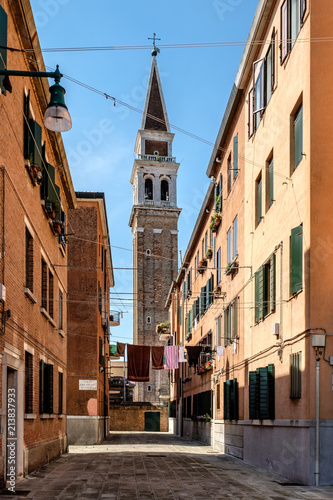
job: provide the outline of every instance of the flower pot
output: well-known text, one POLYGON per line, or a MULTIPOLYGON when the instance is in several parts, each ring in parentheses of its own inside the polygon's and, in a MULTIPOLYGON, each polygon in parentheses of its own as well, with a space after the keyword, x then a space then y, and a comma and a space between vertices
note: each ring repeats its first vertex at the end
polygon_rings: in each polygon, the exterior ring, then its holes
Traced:
POLYGON ((53 223, 53 229, 57 234, 61 234, 61 225, 58 223, 53 223))

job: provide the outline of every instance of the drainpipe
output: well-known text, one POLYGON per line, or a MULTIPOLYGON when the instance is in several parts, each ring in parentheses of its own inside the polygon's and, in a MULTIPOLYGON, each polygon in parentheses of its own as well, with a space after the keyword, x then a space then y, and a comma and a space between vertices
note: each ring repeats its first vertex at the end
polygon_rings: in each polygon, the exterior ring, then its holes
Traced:
POLYGON ((320 357, 316 352, 316 372, 315 395, 315 416, 316 420, 315 443, 315 483, 317 488, 319 485, 319 450, 320 442, 319 444, 320 436, 320 432, 319 425, 320 421, 319 406, 319 402, 320 384, 319 379, 320 369, 319 367, 320 357))

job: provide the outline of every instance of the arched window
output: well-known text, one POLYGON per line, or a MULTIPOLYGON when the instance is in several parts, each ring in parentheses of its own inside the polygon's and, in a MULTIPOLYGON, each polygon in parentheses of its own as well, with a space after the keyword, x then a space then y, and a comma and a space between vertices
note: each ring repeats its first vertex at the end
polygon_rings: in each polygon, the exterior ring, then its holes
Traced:
POLYGON ((169 185, 168 181, 164 180, 162 180, 161 183, 161 200, 164 201, 169 201, 169 185))
POLYGON ((147 323, 147 324, 151 324, 151 317, 149 316, 148 315, 146 319, 147 323))
POLYGON ((151 255, 151 251, 152 250, 148 249, 146 251, 146 256, 150 257, 151 255))
POLYGON ((153 200, 153 183, 151 179, 149 178, 148 177, 145 181, 145 199, 148 200, 153 200))

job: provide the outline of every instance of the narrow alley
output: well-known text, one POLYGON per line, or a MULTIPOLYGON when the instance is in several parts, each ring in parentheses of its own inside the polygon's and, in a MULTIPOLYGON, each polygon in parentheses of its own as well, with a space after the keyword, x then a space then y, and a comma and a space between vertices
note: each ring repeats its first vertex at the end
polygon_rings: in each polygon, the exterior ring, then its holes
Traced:
MULTIPOLYGON (((167 433, 114 432, 101 445, 87 446, 71 446, 68 453, 31 474, 17 483, 16 497, 38 500, 103 500, 146 500, 150 499, 167 500, 185 499, 200 500, 213 499, 217 500, 226 498, 260 500, 279 500, 326 499, 333 498, 333 487, 314 488, 288 483, 280 477, 244 463, 229 456, 219 454, 210 447, 191 440, 179 438, 167 433)), ((6 494, 1 498, 10 498, 6 494)))

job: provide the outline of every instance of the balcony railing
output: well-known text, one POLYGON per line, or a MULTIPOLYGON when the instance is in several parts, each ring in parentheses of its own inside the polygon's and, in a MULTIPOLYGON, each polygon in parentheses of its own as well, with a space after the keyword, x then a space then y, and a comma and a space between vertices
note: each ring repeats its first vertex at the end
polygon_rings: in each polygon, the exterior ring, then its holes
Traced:
POLYGON ((176 162, 176 158, 174 157, 163 156, 153 155, 144 155, 138 154, 138 159, 141 160, 155 161, 162 162, 171 163, 176 162))
POLYGON ((109 322, 110 326, 116 326, 120 325, 120 323, 121 313, 116 311, 111 311, 110 314, 109 318, 109 322))

